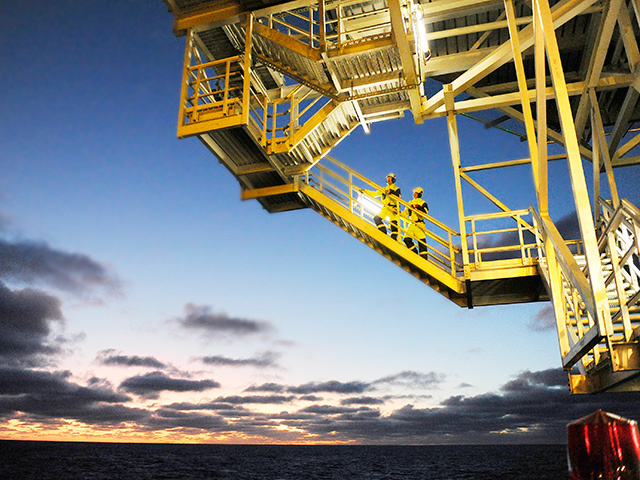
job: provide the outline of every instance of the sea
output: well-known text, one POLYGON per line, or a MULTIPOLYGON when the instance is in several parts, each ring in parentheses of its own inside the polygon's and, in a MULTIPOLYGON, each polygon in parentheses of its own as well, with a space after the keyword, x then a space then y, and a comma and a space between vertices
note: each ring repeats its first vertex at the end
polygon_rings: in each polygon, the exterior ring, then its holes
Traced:
POLYGON ((569 480, 566 445, 419 446, 343 446, 238 445, 128 444, 100 443, 0 441, 0 480, 76 480, 132 479, 301 480, 561 480, 569 480))

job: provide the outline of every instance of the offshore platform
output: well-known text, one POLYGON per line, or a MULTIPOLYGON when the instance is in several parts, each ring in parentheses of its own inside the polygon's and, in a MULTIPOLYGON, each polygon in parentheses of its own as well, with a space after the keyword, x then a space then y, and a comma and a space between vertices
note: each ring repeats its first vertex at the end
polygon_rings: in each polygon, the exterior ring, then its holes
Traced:
MULTIPOLYGON (((640 0, 163 0, 174 17, 174 34, 186 39, 177 137, 196 136, 239 181, 242 199, 255 199, 270 213, 310 207, 461 307, 541 301, 552 301, 562 360, 572 393, 640 390, 640 210, 619 195, 613 172, 640 163, 640 135, 633 126, 640 118, 640 0), (434 118, 446 118, 459 219, 456 229, 424 214, 428 257, 420 257, 401 241, 409 222, 400 217, 397 240, 385 234, 372 222, 381 205, 361 191, 382 188, 328 154, 359 125, 367 132, 372 123, 399 118, 408 113, 418 125, 434 118), (460 114, 519 135, 528 147, 526 158, 470 165, 460 155, 457 123, 460 114), (579 238, 564 238, 549 214, 549 167, 549 162, 566 162, 580 231, 579 238), (474 172, 493 170, 506 176, 521 165, 530 165, 536 196, 530 204, 512 210, 474 177, 474 172), (470 188, 490 201, 491 212, 466 215, 463 194, 470 188), (437 93, 425 94, 426 81, 438 85, 437 93), (592 192, 587 187, 585 168, 593 178, 592 192)), ((409 212, 409 204, 397 198, 402 211, 409 212)))

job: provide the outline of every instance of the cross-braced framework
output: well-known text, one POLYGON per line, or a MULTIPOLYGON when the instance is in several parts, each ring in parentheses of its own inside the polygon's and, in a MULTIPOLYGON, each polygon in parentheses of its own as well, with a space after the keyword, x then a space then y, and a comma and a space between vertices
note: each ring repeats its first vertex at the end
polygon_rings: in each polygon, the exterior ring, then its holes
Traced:
POLYGON ((640 245, 640 213, 617 191, 614 170, 639 164, 640 135, 634 125, 640 118, 637 102, 640 95, 640 0, 237 0, 164 0, 175 17, 174 33, 187 36, 177 136, 197 136, 241 183, 243 199, 256 199, 270 212, 310 207, 456 303, 467 307, 546 300, 553 303, 562 360, 573 393, 640 389, 640 245), (423 257, 406 248, 401 239, 411 226, 411 205, 398 201, 397 238, 390 238, 374 225, 364 190, 379 192, 382 188, 326 154, 360 125, 367 132, 371 123, 398 118, 407 111, 417 124, 441 117, 447 122, 459 221, 456 230, 427 215, 419 220, 424 226, 423 257), (525 158, 470 163, 461 156, 458 121, 461 115, 516 135, 528 146, 525 158), (580 238, 564 238, 551 217, 549 161, 566 163, 579 225, 580 238), (481 173, 490 170, 505 174, 530 165, 536 205, 508 205, 483 184, 481 173), (467 214, 468 190, 487 198, 490 212, 467 214), (591 165, 592 189, 587 188, 585 165, 591 165), (609 191, 610 199, 601 199, 601 191, 609 191))

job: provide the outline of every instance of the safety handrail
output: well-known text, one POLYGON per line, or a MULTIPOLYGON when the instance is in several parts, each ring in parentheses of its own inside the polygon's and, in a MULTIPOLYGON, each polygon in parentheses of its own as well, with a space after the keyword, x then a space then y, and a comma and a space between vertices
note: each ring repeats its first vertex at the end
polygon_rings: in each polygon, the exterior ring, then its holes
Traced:
POLYGON ((237 93, 242 87, 241 83, 232 87, 231 83, 234 78, 243 76, 240 68, 232 69, 232 65, 237 64, 240 60, 241 56, 234 56, 229 58, 186 66, 187 82, 187 90, 184 100, 185 121, 191 122, 197 121, 200 112, 221 106, 223 115, 227 115, 231 105, 238 102, 241 95, 237 93), (217 85, 215 89, 211 87, 214 81, 217 85), (218 70, 224 71, 220 74, 218 70))
MULTIPOLYGON (((352 213, 357 215, 375 227, 373 218, 376 214, 373 205, 377 205, 379 211, 383 204, 362 191, 367 190, 379 190, 383 188, 332 157, 327 156, 311 169, 305 173, 302 179, 305 183, 329 196, 346 208, 352 213), (371 208, 365 205, 372 204, 371 208)), ((428 251, 427 260, 455 277, 463 271, 462 265, 456 260, 460 251, 460 247, 454 243, 454 237, 460 234, 428 214, 423 214, 412 209, 416 213, 422 217, 425 221, 428 251), (443 232, 433 231, 438 229, 443 232)), ((403 237, 409 224, 406 213, 411 208, 408 203, 400 198, 394 197, 398 202, 400 214, 398 224, 399 242, 403 237)))
POLYGON ((601 232, 598 241, 599 250, 602 255, 607 257, 609 263, 604 282, 607 289, 616 292, 619 302, 616 307, 617 311, 612 314, 613 327, 616 331, 616 339, 627 341, 640 330, 640 321, 630 315, 630 309, 635 309, 636 313, 640 308, 640 210, 625 199, 621 200, 618 208, 614 208, 612 202, 599 197, 598 204, 601 212, 600 219, 601 232))
POLYGON ((254 69, 249 69, 249 76, 245 71, 245 55, 236 55, 222 59, 203 61, 204 54, 200 50, 199 43, 190 38, 188 63, 185 68, 185 79, 180 116, 180 127, 210 120, 225 120, 231 117, 246 116, 244 121, 248 123, 249 130, 257 141, 268 150, 284 144, 294 144, 297 132, 309 123, 313 125, 313 119, 331 100, 306 87, 300 86, 291 89, 287 95, 273 99, 254 69), (248 100, 242 97, 248 90, 248 100))
POLYGON ((594 294, 586 275, 577 263, 573 254, 549 217, 541 217, 532 206, 530 209, 536 230, 540 259, 539 263, 547 272, 547 277, 554 296, 559 300, 555 302, 555 308, 561 308, 564 319, 563 329, 558 325, 564 367, 569 368, 579 362, 578 368, 584 372, 585 367, 598 362, 603 351, 607 351, 607 345, 600 345, 608 330, 604 323, 611 321, 598 315, 594 294), (555 259, 552 266, 548 260, 555 259), (553 252, 547 250, 553 248, 553 252))
MULTIPOLYGON (((293 8, 289 10, 266 14, 255 19, 260 23, 271 29, 281 32, 315 49, 321 50, 330 49, 338 49, 346 44, 362 40, 391 34, 391 20, 388 6, 363 11, 357 7, 363 0, 319 0, 311 5, 293 8), (372 21, 366 22, 361 21, 368 18, 372 21)), ((408 11, 412 11, 415 2, 409 1, 408 11)))
POLYGON ((521 209, 483 214, 467 215, 463 219, 471 225, 467 230, 467 234, 473 244, 469 251, 469 255, 473 258, 474 268, 479 269, 487 260, 483 261, 483 255, 498 257, 502 260, 517 260, 524 265, 533 263, 536 256, 532 253, 537 247, 535 240, 535 230, 523 217, 531 215, 530 209, 521 209), (478 229, 478 222, 500 222, 514 220, 517 225, 498 228, 491 228, 482 230, 478 229), (509 234, 517 234, 517 242, 509 240, 509 234), (487 243, 494 236, 498 236, 497 244, 487 243), (525 235, 528 231, 531 236, 531 241, 525 241, 525 235), (519 255, 508 254, 511 252, 519 252, 519 255), (483 243, 484 238, 488 239, 483 243))

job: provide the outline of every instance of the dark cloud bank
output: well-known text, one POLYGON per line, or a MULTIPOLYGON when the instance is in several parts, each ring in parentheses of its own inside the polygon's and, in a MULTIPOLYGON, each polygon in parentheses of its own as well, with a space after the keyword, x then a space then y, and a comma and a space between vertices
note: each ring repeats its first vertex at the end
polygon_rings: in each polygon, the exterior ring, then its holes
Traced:
MULTIPOLYGON (((92 378, 84 385, 77 382, 70 371, 52 371, 53 362, 66 341, 53 333, 64 320, 61 299, 34 287, 49 287, 80 295, 99 289, 119 290, 118 281, 103 266, 86 256, 57 251, 42 243, 10 243, 0 239, 0 417, 5 421, 16 419, 55 426, 71 420, 102 428, 134 427, 142 432, 168 429, 186 434, 241 434, 258 442, 302 442, 306 440, 381 444, 408 443, 554 443, 565 441, 566 424, 599 409, 636 419, 640 409, 640 393, 585 396, 570 396, 565 373, 559 369, 520 373, 496 392, 473 396, 451 396, 435 407, 421 408, 411 403, 430 396, 424 393, 438 388, 444 378, 441 374, 407 371, 368 382, 335 380, 291 385, 268 383, 248 387, 242 395, 214 396, 220 384, 212 379, 194 379, 179 373, 172 376, 164 372, 170 366, 155 357, 127 355, 109 349, 98 353, 97 361, 106 366, 147 368, 151 371, 129 377, 116 386, 104 379, 92 378), (200 403, 162 403, 162 395, 195 392, 211 396, 212 400, 200 403), (411 389, 416 394, 397 396, 379 393, 395 386, 411 389), (160 399, 147 408, 128 406, 140 399, 160 399), (259 406, 276 405, 279 413, 261 413, 259 406), (401 400, 405 405, 389 412, 383 406, 401 400), (295 400, 300 407, 289 406, 295 400)), ((240 336, 273 332, 270 323, 212 313, 209 308, 189 304, 177 322, 182 328, 202 333, 240 336)), ((278 355, 268 352, 248 359, 235 359, 216 355, 199 358, 202 363, 217 367, 236 367, 273 368, 278 355)), ((549 328, 549 313, 543 311, 532 323, 532 328, 549 328)))
POLYGON ((60 298, 42 290, 47 287, 82 297, 97 292, 112 294, 120 292, 120 282, 106 267, 85 255, 56 250, 43 242, 15 241, 14 243, 0 238, 0 366, 27 366, 34 367, 48 365, 52 356, 60 351, 66 341, 63 337, 53 335, 55 324, 61 325, 64 320, 60 298))
POLYGON ((145 409, 128 407, 127 403, 137 396, 145 398, 159 398, 163 392, 207 392, 220 386, 216 381, 172 378, 159 371, 131 377, 123 381, 117 390, 95 381, 93 386, 82 386, 72 382, 70 372, 49 372, 7 367, 0 369, 0 414, 4 419, 17 418, 50 423, 74 420, 97 426, 118 426, 125 422, 133 423, 142 431, 169 429, 181 429, 183 433, 242 434, 256 437, 256 441, 304 441, 306 435, 314 435, 314 440, 386 444, 427 443, 561 443, 565 441, 566 424, 600 408, 633 419, 640 410, 640 394, 626 394, 587 396, 571 396, 568 392, 565 373, 559 369, 521 373, 496 392, 473 396, 451 396, 433 408, 419 408, 409 403, 385 415, 379 408, 394 396, 358 395, 363 391, 375 392, 377 382, 321 382, 292 386, 266 384, 261 387, 269 392, 263 395, 249 394, 218 397, 211 401, 202 403, 173 403, 145 409), (338 405, 324 403, 320 397, 312 397, 307 405, 295 409, 286 406, 290 402, 301 399, 310 391, 343 396, 338 405), (257 405, 278 405, 283 407, 279 413, 267 414, 252 410, 257 405), (283 425, 298 431, 294 433, 275 428, 283 425))
POLYGON ((117 278, 102 265, 98 262, 83 254, 64 252, 53 248, 43 242, 9 242, 0 238, 0 279, 6 282, 14 282, 26 284, 33 286, 47 286, 78 294, 99 288, 105 289, 112 293, 119 292, 120 284, 117 278))

